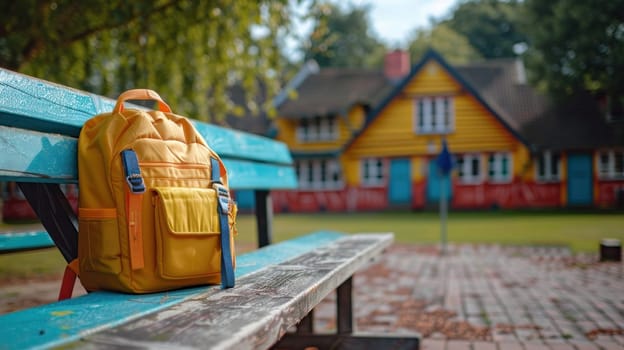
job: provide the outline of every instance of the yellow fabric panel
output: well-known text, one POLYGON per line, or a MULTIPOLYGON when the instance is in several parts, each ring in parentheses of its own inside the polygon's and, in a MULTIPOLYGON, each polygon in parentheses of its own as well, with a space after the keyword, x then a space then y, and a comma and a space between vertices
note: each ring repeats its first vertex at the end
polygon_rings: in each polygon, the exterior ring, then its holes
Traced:
POLYGON ((218 204, 215 189, 164 188, 154 188, 155 210, 157 257, 161 277, 168 279, 180 279, 209 277, 220 270, 219 218, 216 208, 218 204))

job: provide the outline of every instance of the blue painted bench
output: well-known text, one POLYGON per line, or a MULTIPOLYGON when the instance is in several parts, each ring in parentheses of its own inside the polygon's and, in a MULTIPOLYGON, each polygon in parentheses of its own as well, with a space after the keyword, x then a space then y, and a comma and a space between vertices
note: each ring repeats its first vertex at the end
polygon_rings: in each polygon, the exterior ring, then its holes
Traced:
MULTIPOLYGON (((145 295, 132 295, 108 292, 95 292, 72 299, 15 312, 0 316, 0 349, 44 348, 58 346, 100 348, 122 347, 213 348, 223 349, 302 348, 302 344, 322 348, 339 348, 343 346, 366 346, 418 348, 417 336, 389 337, 353 335, 351 276, 358 269, 375 257, 393 241, 393 234, 366 234, 348 235, 329 232, 320 232, 271 245, 271 190, 295 188, 297 183, 288 149, 283 144, 266 138, 196 122, 196 127, 214 150, 220 154, 228 170, 231 188, 255 191, 259 250, 237 257, 236 288, 222 290, 216 285, 145 295), (332 290, 337 290, 337 334, 319 335, 313 332, 313 308, 332 290), (297 332, 287 332, 295 325, 297 332)), ((39 217, 46 231, 37 233, 14 233, 1 237, 0 242, 6 250, 20 250, 54 243, 68 262, 77 255, 77 220, 58 184, 77 183, 76 148, 78 134, 83 123, 93 115, 113 109, 114 101, 109 99, 0 69, 0 142, 3 151, 0 160, 0 181, 15 181, 39 217)))

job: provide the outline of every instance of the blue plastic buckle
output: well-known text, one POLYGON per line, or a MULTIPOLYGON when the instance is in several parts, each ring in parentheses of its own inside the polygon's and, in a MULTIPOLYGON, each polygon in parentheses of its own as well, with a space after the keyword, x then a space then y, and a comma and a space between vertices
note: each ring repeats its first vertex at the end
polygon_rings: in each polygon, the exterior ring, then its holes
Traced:
POLYGON ((128 184, 131 192, 134 193, 144 193, 146 189, 143 180, 142 176, 139 174, 132 174, 126 177, 126 181, 128 184))
POLYGON ((223 213, 227 213, 229 209, 229 200, 230 202, 229 192, 226 187, 222 184, 218 182, 214 182, 212 186, 213 186, 213 188, 217 193, 218 198, 220 207, 221 207, 223 213))
POLYGON ((141 175, 140 168, 137 155, 132 149, 124 149, 120 154, 122 161, 123 169, 126 176, 126 180, 132 193, 144 193, 146 189, 141 175))

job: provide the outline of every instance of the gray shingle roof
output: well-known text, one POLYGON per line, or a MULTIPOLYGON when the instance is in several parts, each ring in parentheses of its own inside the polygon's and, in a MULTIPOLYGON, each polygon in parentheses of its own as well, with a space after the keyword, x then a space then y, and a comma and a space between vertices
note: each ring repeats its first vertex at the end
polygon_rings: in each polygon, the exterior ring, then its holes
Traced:
POLYGON ((458 73, 477 90, 490 106, 536 149, 552 149, 556 150, 571 149, 583 150, 605 146, 624 145, 624 139, 617 136, 613 125, 608 125, 598 107, 596 100, 587 94, 580 93, 564 101, 555 101, 538 92, 535 88, 527 84, 522 76, 524 70, 517 60, 511 59, 500 59, 456 67, 458 73))
POLYGON ((318 116, 343 115, 354 105, 359 104, 366 106, 373 106, 384 95, 384 91, 390 86, 390 82, 384 77, 383 72, 358 69, 322 68, 319 73, 309 75, 297 90, 297 98, 288 100, 278 108, 278 116, 285 118, 298 119, 318 116))

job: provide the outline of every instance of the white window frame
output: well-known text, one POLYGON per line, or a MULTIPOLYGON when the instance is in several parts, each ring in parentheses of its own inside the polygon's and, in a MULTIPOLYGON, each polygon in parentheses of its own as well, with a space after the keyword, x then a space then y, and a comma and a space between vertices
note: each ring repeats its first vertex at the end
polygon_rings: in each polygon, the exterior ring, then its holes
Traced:
POLYGON ((375 187, 384 186, 386 182, 387 165, 385 160, 381 158, 362 158, 360 164, 360 177, 362 186, 369 187, 375 187))
POLYGON ((451 133, 454 129, 454 99, 450 96, 425 96, 414 99, 414 112, 413 119, 414 133, 419 134, 446 134, 451 133))
POLYGON ((334 116, 329 116, 325 117, 318 117, 303 119, 299 120, 296 127, 296 137, 298 142, 303 143, 325 141, 334 141, 338 139, 339 129, 338 117, 334 116))
POLYGON ((508 152, 497 152, 495 153, 491 153, 488 157, 488 170, 487 174, 490 181, 494 183, 508 183, 512 181, 513 177, 513 169, 512 154, 508 152), (507 174, 505 176, 503 173, 505 162, 506 159, 506 170, 507 174), (494 173, 492 176, 492 172, 494 173))
POLYGON ((545 183, 548 182, 561 182, 561 154, 558 152, 545 151, 539 155, 535 163, 535 178, 537 182, 545 183), (544 174, 540 174, 540 162, 542 162, 544 167, 544 174), (556 163, 553 170, 553 157, 557 157, 556 163))
POLYGON ((624 179, 624 150, 604 150, 598 152, 597 159, 597 163, 598 175, 600 179, 605 180, 619 180, 624 179), (618 162, 619 162, 621 169, 617 169, 618 162))
POLYGON ((337 159, 308 159, 304 160, 297 160, 295 163, 296 171, 298 179, 299 188, 303 190, 334 190, 344 188, 344 183, 342 177, 342 171, 340 163, 337 159))
POLYGON ((482 157, 480 153, 469 153, 457 155, 456 161, 457 163, 458 178, 461 184, 478 184, 482 183, 484 177, 483 174, 483 162, 482 157), (478 173, 475 176, 473 173, 473 161, 476 160, 478 161, 477 168, 478 173))

